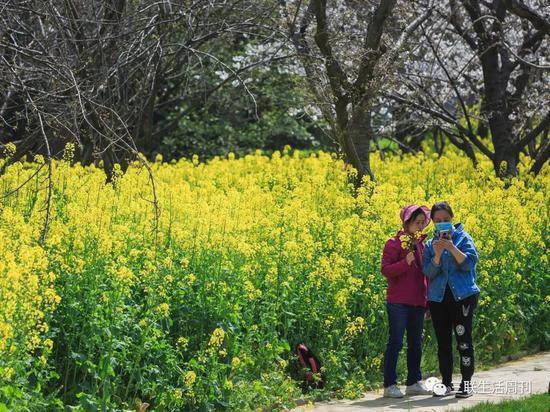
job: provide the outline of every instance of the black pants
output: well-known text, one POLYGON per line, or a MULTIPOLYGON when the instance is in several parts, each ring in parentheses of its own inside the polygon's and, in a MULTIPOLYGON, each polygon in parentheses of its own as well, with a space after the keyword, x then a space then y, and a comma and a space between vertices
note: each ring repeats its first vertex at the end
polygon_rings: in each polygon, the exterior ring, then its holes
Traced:
POLYGON ((459 301, 455 301, 448 284, 442 302, 428 301, 429 306, 438 344, 438 355, 440 372, 442 376, 442 383, 452 387, 453 358, 452 347, 452 335, 453 329, 457 343, 457 348, 460 354, 460 368, 462 376, 462 384, 467 381, 470 381, 474 372, 474 349, 472 339, 472 322, 474 309, 476 308, 479 295, 479 292, 459 301))

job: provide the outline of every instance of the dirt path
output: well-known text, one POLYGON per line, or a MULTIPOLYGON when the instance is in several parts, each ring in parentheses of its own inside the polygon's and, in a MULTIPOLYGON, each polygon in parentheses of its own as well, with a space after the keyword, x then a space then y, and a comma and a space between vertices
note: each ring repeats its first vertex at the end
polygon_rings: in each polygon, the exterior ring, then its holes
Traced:
MULTIPOLYGON (((532 394, 545 392, 549 391, 550 379, 550 352, 544 352, 506 363, 491 370, 476 372, 472 380, 475 394, 470 398, 458 399, 453 396, 438 398, 431 396, 415 396, 398 399, 388 399, 382 397, 382 390, 366 393, 363 398, 351 401, 339 400, 316 403, 313 409, 302 407, 296 408, 293 412, 299 412, 307 410, 317 412, 354 412, 367 410, 372 411, 398 411, 405 410, 428 411, 453 411, 460 410, 465 407, 470 407, 482 402, 488 401, 496 403, 506 399, 516 399, 532 394)), ((456 390, 460 381, 460 375, 454 375, 453 382, 456 390)), ((405 387, 401 387, 402 392, 405 393, 405 387)))

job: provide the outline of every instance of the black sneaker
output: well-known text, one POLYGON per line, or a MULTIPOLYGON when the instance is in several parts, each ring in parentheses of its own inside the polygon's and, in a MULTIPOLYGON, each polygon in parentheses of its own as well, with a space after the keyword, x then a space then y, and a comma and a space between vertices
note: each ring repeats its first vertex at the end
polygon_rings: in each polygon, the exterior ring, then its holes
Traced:
POLYGON ((446 389, 444 393, 440 394, 436 394, 436 393, 435 389, 434 392, 433 396, 436 397, 443 397, 451 395, 453 393, 454 389, 452 386, 446 386, 446 389))
POLYGON ((465 388, 463 383, 461 383, 458 391, 456 392, 455 397, 458 398, 466 398, 470 397, 474 394, 473 390, 469 384, 467 387, 468 388, 465 388))

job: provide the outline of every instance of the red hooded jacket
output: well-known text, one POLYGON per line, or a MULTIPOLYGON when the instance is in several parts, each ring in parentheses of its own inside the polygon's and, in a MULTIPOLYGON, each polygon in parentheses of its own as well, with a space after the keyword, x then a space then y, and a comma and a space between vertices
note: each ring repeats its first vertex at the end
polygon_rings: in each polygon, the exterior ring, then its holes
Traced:
POLYGON ((410 266, 407 264, 406 257, 409 251, 401 246, 400 236, 406 234, 401 229, 397 234, 386 242, 383 252, 381 267, 381 272, 388 280, 387 295, 386 299, 388 303, 398 303, 416 306, 427 307, 427 280, 422 271, 422 259, 424 248, 423 242, 427 235, 423 234, 416 242, 415 259, 410 266))

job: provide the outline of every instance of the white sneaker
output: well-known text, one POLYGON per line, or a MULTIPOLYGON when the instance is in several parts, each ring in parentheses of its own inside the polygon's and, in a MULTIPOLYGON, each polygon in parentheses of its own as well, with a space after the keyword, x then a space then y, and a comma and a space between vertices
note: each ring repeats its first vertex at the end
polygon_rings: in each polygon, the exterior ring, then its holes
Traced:
POLYGON ((384 388, 384 397, 393 398, 400 398, 404 397, 403 393, 400 390, 398 386, 394 384, 388 387, 384 388))
POLYGON ((433 392, 428 389, 427 388, 421 381, 419 381, 415 383, 406 387, 406 395, 431 395, 433 392))

